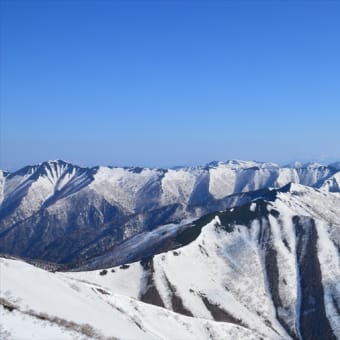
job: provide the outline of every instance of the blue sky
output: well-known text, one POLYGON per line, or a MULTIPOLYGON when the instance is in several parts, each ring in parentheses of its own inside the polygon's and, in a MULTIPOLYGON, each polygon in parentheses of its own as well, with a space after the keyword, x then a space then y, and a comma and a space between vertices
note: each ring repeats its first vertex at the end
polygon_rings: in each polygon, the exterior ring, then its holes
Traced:
POLYGON ((340 1, 333 1, 79 1, 31 1, 1 0, 1 167, 10 169, 47 160, 60 158, 82 164, 162 166, 202 164, 212 160, 249 159, 280 162, 317 159, 324 160, 340 159, 340 1))

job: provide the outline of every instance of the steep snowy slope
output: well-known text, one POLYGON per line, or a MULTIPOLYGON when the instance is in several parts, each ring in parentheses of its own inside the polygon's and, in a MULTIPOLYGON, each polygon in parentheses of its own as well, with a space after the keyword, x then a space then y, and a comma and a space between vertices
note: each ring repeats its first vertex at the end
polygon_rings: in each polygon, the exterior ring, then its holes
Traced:
MULTIPOLYGON (((41 339, 45 340, 66 339, 132 339, 136 340, 167 339, 254 339, 265 338, 260 331, 252 331, 244 327, 225 322, 220 323, 200 318, 193 318, 181 315, 159 307, 153 306, 119 294, 95 284, 77 281, 67 278, 61 274, 48 272, 19 261, 0 258, 1 275, 0 280, 0 339, 20 339, 24 340, 41 339)), ((280 338, 275 335, 274 339, 280 338)))
POLYGON ((186 218, 197 218, 208 212, 225 209, 239 203, 237 195, 270 187, 278 188, 290 182, 300 183, 335 192, 339 191, 338 178, 340 171, 334 166, 324 166, 317 164, 295 165, 291 167, 281 167, 272 163, 238 161, 214 162, 202 167, 169 169, 127 168, 95 167, 90 169, 81 167, 62 161, 50 161, 34 166, 30 166, 13 173, 1 173, 0 180, 0 252, 30 258, 40 259, 62 263, 69 263, 98 255, 129 238, 162 225, 180 221, 186 218))
POLYGON ((26 167, 14 173, 7 175, 4 182, 3 197, 3 201, 1 205, 1 215, 2 225, 10 226, 31 216, 41 209, 80 190, 85 186, 92 181, 91 170, 83 168, 61 161, 49 161, 39 165, 26 167))
POLYGON ((340 172, 337 172, 337 173, 330 177, 326 180, 320 185, 320 189, 323 190, 331 192, 340 192, 340 172))
POLYGON ((154 169, 141 169, 115 168, 99 167, 94 176, 94 180, 89 187, 94 190, 112 205, 119 205, 129 213, 133 213, 137 211, 141 211, 153 208, 153 206, 157 206, 157 200, 159 199, 160 191, 160 182, 165 171, 154 169), (145 203, 145 198, 150 199, 145 203))
POLYGON ((277 336, 287 339, 340 339, 340 199, 340 194, 325 192, 299 185, 292 184, 246 205, 206 216, 176 236, 177 240, 193 241, 188 245, 173 251, 147 258, 140 262, 108 270, 106 275, 100 275, 99 271, 72 273, 65 273, 64 276, 98 284, 113 291, 187 315, 211 320, 232 322, 252 330, 257 330, 271 338, 277 336))
POLYGON ((0 204, 2 203, 4 196, 4 185, 5 179, 8 174, 5 172, 1 170, 0 171, 0 204))

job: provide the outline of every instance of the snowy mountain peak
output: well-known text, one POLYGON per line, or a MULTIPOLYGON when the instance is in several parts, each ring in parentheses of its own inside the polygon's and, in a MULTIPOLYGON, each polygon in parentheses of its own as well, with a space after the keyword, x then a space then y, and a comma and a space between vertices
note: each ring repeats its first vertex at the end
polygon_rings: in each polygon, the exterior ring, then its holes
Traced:
POLYGON ((315 169, 317 168, 324 167, 326 166, 316 162, 308 162, 303 164, 303 168, 315 169))
POLYGON ((57 165, 65 165, 70 164, 71 166, 71 162, 66 161, 61 159, 56 159, 54 160, 49 160, 42 163, 41 164, 57 165))
POLYGON ((78 169, 82 168, 80 166, 68 161, 57 159, 59 160, 51 160, 43 162, 39 164, 39 167, 43 168, 54 169, 58 171, 60 171, 68 169, 78 169))
POLYGON ((71 171, 75 168, 73 165, 60 160, 56 160, 58 161, 49 161, 41 163, 38 169, 37 168, 36 176, 44 175, 55 181, 56 180, 62 176, 65 171, 71 171))
POLYGON ((298 169, 303 167, 303 163, 299 161, 294 161, 288 164, 284 165, 284 168, 291 168, 298 169))
POLYGON ((263 168, 270 168, 274 167, 275 168, 280 167, 275 163, 271 163, 254 161, 234 160, 229 160, 225 161, 213 161, 207 164, 206 167, 220 167, 218 166, 234 169, 244 169, 256 167, 263 168))
POLYGON ((293 162, 288 164, 283 167, 285 168, 302 169, 316 169, 324 167, 328 167, 326 165, 318 163, 319 162, 309 162, 303 163, 299 161, 295 161, 293 162))

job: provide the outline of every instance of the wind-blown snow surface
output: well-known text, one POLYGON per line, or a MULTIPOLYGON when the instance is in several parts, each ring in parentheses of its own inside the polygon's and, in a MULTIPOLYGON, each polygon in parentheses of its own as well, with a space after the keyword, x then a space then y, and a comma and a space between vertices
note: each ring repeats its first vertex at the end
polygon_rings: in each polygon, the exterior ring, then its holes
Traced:
POLYGON ((192 318, 141 302, 127 296, 121 295, 93 283, 83 282, 69 278, 59 273, 51 273, 19 261, 1 258, 0 263, 1 268, 0 313, 0 339, 20 339, 24 340, 33 339, 53 340, 60 339, 143 339, 147 340, 158 339, 254 339, 264 338, 260 332, 250 330, 244 327, 228 323, 221 323, 199 318, 192 318))
POLYGON ((179 221, 186 218, 197 218, 206 213, 227 208, 238 203, 237 199, 224 200, 230 195, 271 187, 278 188, 290 182, 298 183, 319 188, 325 191, 339 192, 339 178, 340 170, 336 163, 331 166, 310 164, 281 167, 272 163, 249 162, 243 161, 213 162, 205 166, 193 168, 165 169, 97 167, 93 168, 84 168, 62 161, 51 161, 33 166, 28 166, 14 173, 0 172, 0 252, 29 258, 42 259, 62 263, 68 263, 92 257, 137 234, 153 229, 157 226, 179 221))
MULTIPOLYGON (((340 237, 340 194, 321 191, 304 186, 292 184, 276 192, 276 196, 274 200, 259 199, 249 204, 205 217, 201 220, 203 227, 199 236, 186 246, 176 250, 154 256, 143 261, 111 270, 105 275, 99 275, 99 271, 71 273, 64 273, 66 277, 97 284, 115 292, 164 307, 169 310, 198 318, 232 323, 260 333, 270 338, 319 339, 340 339, 340 265, 339 261, 340 237)), ((190 239, 193 230, 188 229, 185 236, 190 239)))

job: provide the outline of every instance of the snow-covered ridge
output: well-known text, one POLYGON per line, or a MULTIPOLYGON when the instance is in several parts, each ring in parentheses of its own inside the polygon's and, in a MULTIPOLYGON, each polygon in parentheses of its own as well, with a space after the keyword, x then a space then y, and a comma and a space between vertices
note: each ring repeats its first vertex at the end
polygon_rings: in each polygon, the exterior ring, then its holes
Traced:
POLYGON ((189 202, 196 190, 206 190, 206 194, 219 199, 235 193, 255 190, 267 187, 280 187, 290 182, 300 183, 305 185, 321 187, 325 180, 339 171, 334 163, 331 167, 313 163, 282 167, 274 163, 269 163, 250 161, 242 161, 212 162, 202 167, 170 169, 132 168, 106 167, 82 168, 76 165, 59 160, 42 163, 38 165, 28 166, 13 173, 1 173, 3 178, 0 182, 0 187, 4 206, 13 200, 21 201, 24 197, 29 205, 24 213, 27 217, 46 203, 56 193, 63 192, 56 199, 64 198, 85 189, 94 191, 110 202, 120 204, 130 210, 136 210, 139 206, 136 202, 150 186, 153 186, 158 199, 164 204, 189 202), (207 188, 202 184, 206 182, 207 188), (30 195, 31 190, 35 195, 30 195))
POLYGON ((258 198, 248 204, 211 215, 207 224, 203 226, 198 237, 186 246, 128 266, 109 268, 104 276, 100 271, 64 273, 66 277, 98 284, 106 288, 142 301, 158 305, 183 314, 206 319, 231 322, 259 332, 270 338, 329 339, 340 339, 340 316, 338 309, 340 302, 340 259, 338 250, 340 245, 340 195, 326 192, 300 185, 293 184, 275 192, 276 196, 270 199, 258 198))
POLYGON ((204 167, 217 167, 221 166, 230 168, 234 169, 247 168, 251 168, 255 167, 262 168, 277 168, 281 167, 278 164, 269 162, 248 161, 240 160, 230 160, 226 161, 214 161, 209 163, 204 167))
POLYGON ((17 215, 20 219, 29 217, 38 211, 43 207, 51 203, 68 196, 80 190, 91 182, 93 178, 89 169, 79 167, 63 161, 51 161, 32 166, 28 166, 16 172, 7 174, 4 180, 3 189, 3 199, 0 208, 0 218, 9 217, 8 223, 14 223, 18 221, 17 215), (15 214, 8 214, 9 211, 15 214))
POLYGON ((130 171, 139 172, 144 169, 155 170, 166 170, 171 169, 175 170, 182 169, 188 170, 192 169, 207 168, 221 166, 236 168, 250 168, 254 167, 265 168, 308 168, 327 167, 340 168, 340 161, 327 164, 324 164, 316 162, 304 162, 296 161, 283 165, 273 162, 265 162, 253 160, 235 160, 217 161, 217 160, 209 162, 209 163, 197 166, 178 166, 170 168, 141 167, 135 166, 103 166, 86 167, 80 166, 75 163, 69 161, 58 159, 50 160, 39 163, 38 164, 28 165, 16 171, 12 172, 5 170, 1 170, 8 174, 21 172, 25 172, 33 171, 38 168, 42 166, 49 166, 60 167, 67 166, 90 169, 96 169, 100 167, 113 169, 118 168, 126 169, 130 171))

